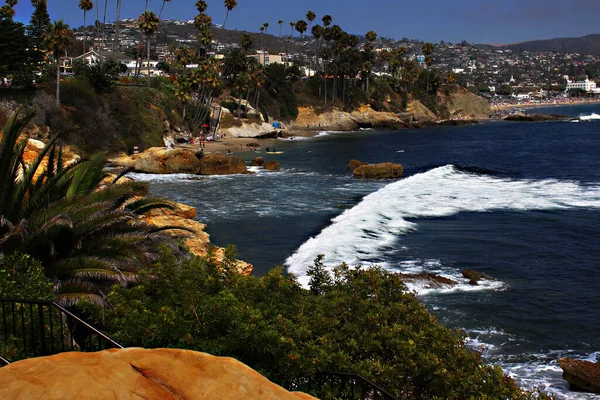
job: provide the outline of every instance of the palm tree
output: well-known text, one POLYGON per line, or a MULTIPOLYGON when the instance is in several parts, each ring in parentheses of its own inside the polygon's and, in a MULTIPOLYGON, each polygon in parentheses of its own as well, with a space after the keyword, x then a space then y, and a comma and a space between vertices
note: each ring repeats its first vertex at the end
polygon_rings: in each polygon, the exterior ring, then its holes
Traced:
POLYGON ((369 87, 369 83, 370 75, 372 67, 371 60, 371 56, 373 49, 372 49, 374 41, 377 39, 377 33, 371 30, 367 32, 365 36, 368 42, 368 45, 366 49, 368 53, 368 63, 366 64, 368 68, 367 68, 366 90, 368 93, 369 87))
POLYGON ((0 253, 7 255, 17 252, 29 254, 41 261, 46 275, 53 281, 60 302, 69 305, 83 298, 102 304, 106 303, 103 293, 115 283, 125 284, 135 280, 138 271, 158 257, 158 243, 171 243, 160 231, 145 225, 139 217, 150 210, 158 208, 173 208, 172 203, 158 199, 133 197, 148 190, 143 184, 136 182, 116 184, 120 175, 111 183, 101 188, 101 181, 105 178, 103 154, 97 155, 88 160, 66 167, 63 162, 61 150, 56 147, 57 136, 53 137, 33 162, 26 164, 23 157, 27 141, 18 139, 23 129, 31 120, 32 113, 21 118, 18 110, 6 124, 0 144, 0 253), (46 168, 41 168, 45 159, 46 168))
POLYGON ((327 28, 328 27, 331 25, 332 21, 332 17, 330 15, 326 15, 322 17, 323 26, 327 28))
POLYGON ((240 39, 240 43, 242 48, 245 52, 245 53, 249 53, 248 52, 252 46, 253 42, 253 36, 248 33, 243 33, 240 39))
POLYGON ((141 14, 138 20, 138 25, 141 31, 145 34, 146 38, 147 50, 147 83, 149 87, 150 77, 150 38, 158 29, 160 21, 154 12, 150 11, 146 11, 142 14, 141 14))
POLYGON ((207 9, 208 6, 206 1, 204 0, 198 0, 196 3, 196 7, 199 13, 204 13, 207 9))
POLYGON ((75 36, 72 30, 70 29, 68 24, 65 24, 63 20, 58 20, 49 26, 45 35, 45 41, 49 51, 53 52, 56 64, 57 73, 56 74, 56 98, 57 106, 60 106, 60 54, 66 50, 75 40, 75 36))
POLYGON ((300 33, 300 37, 302 40, 303 35, 307 30, 308 26, 306 22, 304 20, 299 20, 295 25, 295 29, 300 33))
POLYGON ((84 15, 84 50, 83 48, 84 54, 86 51, 87 29, 86 20, 86 16, 87 12, 93 9, 94 5, 92 1, 90 0, 80 0, 79 4, 79 8, 83 11, 84 15))
POLYGON ((264 37, 265 27, 263 26, 262 25, 259 29, 259 30, 261 33, 261 51, 264 51, 264 37))
POLYGON ((278 23, 280 26, 280 33, 279 38, 283 37, 282 36, 282 30, 284 21, 281 18, 278 22, 278 23))
POLYGON ((161 10, 160 10, 158 18, 160 19, 162 15, 163 10, 166 3, 172 1, 170 0, 163 0, 162 7, 161 5, 161 10))
POLYGON ((117 0, 116 11, 115 33, 115 46, 113 52, 114 53, 118 52, 119 50, 119 41, 120 21, 120 14, 121 10, 122 0, 117 0))
POLYGON ((294 49, 294 30, 296 23, 294 22, 290 22, 291 32, 292 51, 293 53, 294 49))
POLYGON ((426 103, 428 103, 429 88, 430 80, 430 68, 433 63, 433 59, 431 56, 434 50, 434 46, 432 43, 428 42, 424 44, 423 43, 422 50, 425 57, 425 61, 427 68, 427 78, 426 99, 426 103))
POLYGON ((106 39, 105 35, 106 23, 106 16, 107 12, 108 0, 105 0, 104 11, 103 15, 102 30, 102 34, 103 42, 104 46, 106 44, 105 39, 106 39))
POLYGON ((262 51, 264 52, 265 37, 264 36, 268 31, 269 24, 268 22, 264 22, 260 30, 262 33, 262 51))
POLYGON ((227 10, 225 19, 223 25, 223 29, 225 29, 226 24, 228 17, 230 11, 234 9, 237 5, 237 0, 224 0, 224 4, 227 10))
POLYGON ((309 29, 308 27, 309 33, 312 29, 312 24, 313 22, 316 18, 316 14, 312 11, 309 10, 306 15, 306 18, 309 22, 309 29))

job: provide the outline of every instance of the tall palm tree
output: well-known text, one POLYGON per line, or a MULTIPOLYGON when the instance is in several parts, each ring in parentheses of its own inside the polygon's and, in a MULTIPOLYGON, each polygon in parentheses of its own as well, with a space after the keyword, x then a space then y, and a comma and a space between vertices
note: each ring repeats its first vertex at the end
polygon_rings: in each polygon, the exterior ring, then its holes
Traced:
POLYGON ((103 16, 102 29, 102 33, 103 45, 106 45, 105 39, 106 39, 105 33, 106 27, 106 16, 107 12, 108 0, 105 0, 104 11, 103 16))
POLYGON ((264 35, 265 29, 264 25, 260 27, 259 30, 261 33, 261 51, 264 51, 264 35))
POLYGON ((106 176, 104 169, 104 158, 102 154, 67 167, 63 162, 61 150, 56 148, 57 135, 53 137, 35 160, 28 164, 24 162, 23 156, 27 141, 18 139, 23 129, 31 120, 32 114, 21 117, 18 110, 5 126, 4 135, 0 141, 0 253, 7 254, 22 252, 29 254, 41 261, 46 275, 54 281, 59 301, 70 305, 85 297, 100 304, 104 303, 104 292, 116 283, 124 284, 135 280, 138 271, 158 256, 158 243, 168 244, 169 240, 158 231, 144 224, 138 216, 157 208, 173 208, 172 203, 158 199, 133 197, 147 190, 140 182, 116 184, 120 176, 104 187, 100 187, 101 182, 106 176), (45 159, 46 168, 41 167, 45 159))
POLYGON ((366 91, 368 92, 369 88, 369 84, 370 74, 372 68, 371 61, 371 57, 373 49, 373 44, 374 42, 377 38, 377 34, 376 32, 371 30, 367 32, 365 36, 367 40, 368 44, 368 46, 366 46, 366 50, 368 53, 368 63, 365 65, 369 68, 367 68, 366 91))
POLYGON ((269 24, 270 23, 267 22, 263 23, 261 32, 263 33, 262 38, 262 50, 264 53, 265 49, 265 39, 264 35, 267 34, 269 26, 269 24))
POLYGON ((45 41, 49 51, 53 52, 56 64, 56 98, 57 106, 60 106, 60 55, 75 41, 75 36, 72 30, 70 29, 68 24, 65 24, 63 20, 58 20, 49 26, 45 35, 45 41))
POLYGON ((161 5, 161 10, 160 10, 158 18, 161 19, 162 13, 166 3, 169 2, 173 1, 171 0, 163 0, 162 7, 161 5))
POLYGON ((86 49, 87 31, 86 18, 87 12, 93 9, 94 5, 92 1, 90 0, 80 0, 79 4, 79 8, 83 11, 84 17, 84 48, 83 50, 85 54, 86 49))
POLYGON ((323 26, 327 28, 328 27, 330 26, 332 22, 332 18, 331 15, 326 15, 322 17, 323 26))
POLYGON ((237 6, 237 0, 224 0, 224 4, 227 10, 223 25, 223 29, 225 29, 225 28, 229 13, 231 11, 237 6))
POLYGON ((280 31, 279 38, 283 37, 282 36, 282 30, 284 21, 281 18, 278 22, 278 23, 280 26, 280 31))
POLYGON ((115 40, 113 52, 115 53, 119 51, 119 44, 120 22, 120 14, 121 10, 122 0, 117 0, 116 7, 116 12, 115 33, 115 40))
POLYGON ((312 11, 309 10, 306 15, 306 18, 309 22, 309 27, 308 29, 310 33, 312 29, 312 24, 313 22, 316 18, 316 14, 312 11))
POLYGON ((138 20, 138 25, 140 29, 146 37, 147 57, 147 83, 149 87, 150 77, 150 38, 158 29, 160 21, 154 12, 150 11, 146 11, 142 14, 141 14, 138 20))
POLYGON ((433 59, 432 54, 434 50, 434 46, 432 43, 428 42, 423 44, 422 48, 423 54, 425 57, 425 61, 427 68, 427 76, 426 99, 426 103, 428 103, 429 90, 430 78, 430 68, 433 63, 433 59))
POLYGON ((296 23, 294 22, 290 22, 291 32, 292 52, 293 50, 294 52, 294 41, 293 43, 294 35, 294 30, 296 23))

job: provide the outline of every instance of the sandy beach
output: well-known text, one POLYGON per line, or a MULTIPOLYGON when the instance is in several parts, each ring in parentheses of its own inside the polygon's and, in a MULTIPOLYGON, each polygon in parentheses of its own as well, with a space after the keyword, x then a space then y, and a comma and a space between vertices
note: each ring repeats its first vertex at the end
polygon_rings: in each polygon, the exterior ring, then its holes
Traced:
MULTIPOLYGON (((263 151, 267 148, 276 149, 281 143, 281 139, 267 139, 228 137, 215 141, 209 141, 205 142, 204 152, 209 153, 219 153, 223 154, 245 152, 250 151, 254 148, 258 147, 263 151)), ((312 137, 317 135, 321 130, 294 130, 285 133, 285 137, 312 137)), ((199 145, 183 144, 179 144, 175 147, 191 149, 196 151, 199 149, 199 145)))
POLYGON ((556 106, 565 106, 587 104, 596 104, 600 103, 600 99, 556 99, 552 101, 542 102, 538 101, 532 102, 506 103, 490 104, 492 111, 510 111, 515 109, 519 109, 540 108, 556 106))

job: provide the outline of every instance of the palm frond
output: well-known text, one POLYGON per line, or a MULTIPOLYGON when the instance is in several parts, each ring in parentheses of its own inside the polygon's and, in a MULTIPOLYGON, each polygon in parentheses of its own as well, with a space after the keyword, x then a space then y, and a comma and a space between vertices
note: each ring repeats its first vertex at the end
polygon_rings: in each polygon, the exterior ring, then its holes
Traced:
POLYGON ((104 171, 104 167, 105 153, 98 153, 91 157, 89 161, 80 163, 75 169, 71 183, 68 189, 67 188, 66 199, 71 200, 83 197, 93 192, 97 188, 99 184, 106 175, 104 171))
POLYGON ((178 207, 174 202, 167 200, 159 198, 148 197, 144 197, 134 201, 130 203, 126 204, 125 209, 134 213, 137 215, 142 215, 152 210, 159 209, 165 209, 174 210, 178 207))

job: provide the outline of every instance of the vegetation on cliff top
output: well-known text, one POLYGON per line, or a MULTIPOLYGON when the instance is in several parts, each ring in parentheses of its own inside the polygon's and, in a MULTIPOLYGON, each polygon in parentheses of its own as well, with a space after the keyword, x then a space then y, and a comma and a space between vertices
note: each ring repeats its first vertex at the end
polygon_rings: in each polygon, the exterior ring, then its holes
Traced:
POLYGON ((194 258, 180 262, 165 250, 160 261, 141 273, 137 284, 129 289, 115 287, 109 296, 111 309, 101 309, 91 305, 85 306, 85 313, 94 315, 95 323, 124 345, 150 348, 165 347, 185 348, 236 358, 288 389, 304 391, 328 399, 327 388, 319 380, 320 372, 334 370, 360 373, 393 392, 400 398, 423 399, 449 398, 454 399, 532 399, 539 395, 523 391, 497 367, 485 365, 478 353, 467 348, 462 333, 441 326, 437 321, 404 286, 400 275, 387 272, 381 268, 355 269, 342 265, 330 273, 325 270, 320 256, 310 271, 310 290, 302 289, 295 277, 278 268, 259 278, 242 276, 228 269, 218 267, 206 259, 194 258))

